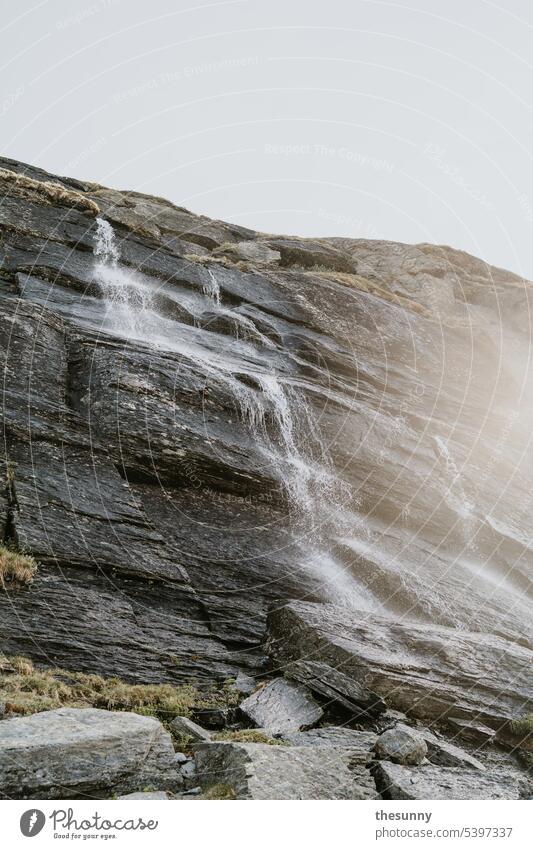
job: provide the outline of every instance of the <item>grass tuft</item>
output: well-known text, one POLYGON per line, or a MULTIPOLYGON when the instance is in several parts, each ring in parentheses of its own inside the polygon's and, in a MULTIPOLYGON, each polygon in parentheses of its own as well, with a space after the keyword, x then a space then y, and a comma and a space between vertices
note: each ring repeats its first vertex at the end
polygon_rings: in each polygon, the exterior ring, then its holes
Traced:
POLYGON ((55 203, 76 208, 93 216, 97 216, 100 211, 98 205, 92 200, 80 192, 67 188, 59 184, 48 181, 38 181, 23 174, 0 168, 0 190, 2 194, 12 195, 47 204, 55 203))
POLYGON ((0 587, 5 590, 11 587, 22 586, 27 586, 33 581, 37 568, 37 564, 33 557, 21 553, 0 544, 0 587))
POLYGON ((219 783, 206 788, 200 798, 204 800, 235 800, 237 797, 234 788, 227 784, 219 783))
POLYGON ((0 702, 5 703, 7 712, 25 715, 61 707, 96 708, 111 710, 123 710, 156 717, 167 724, 177 715, 190 716, 193 710, 228 705, 234 701, 235 695, 226 684, 222 688, 203 691, 191 684, 174 685, 170 684, 129 684, 116 677, 105 678, 100 675, 66 671, 58 668, 38 670, 29 658, 17 657, 0 657, 0 702))
POLYGON ((233 731, 223 731, 218 733, 213 736, 214 741, 236 742, 245 743, 259 743, 271 745, 285 745, 284 741, 273 738, 259 730, 253 729, 245 729, 233 731))

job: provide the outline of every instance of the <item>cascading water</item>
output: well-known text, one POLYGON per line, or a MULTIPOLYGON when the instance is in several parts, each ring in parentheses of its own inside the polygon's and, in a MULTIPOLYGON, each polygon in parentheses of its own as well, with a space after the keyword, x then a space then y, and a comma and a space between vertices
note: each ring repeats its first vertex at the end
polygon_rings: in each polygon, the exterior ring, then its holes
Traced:
POLYGON ((247 356, 245 368, 230 346, 227 351, 205 344, 210 335, 199 328, 180 325, 181 339, 175 321, 164 317, 156 309, 157 282, 119 264, 120 253, 111 224, 98 217, 95 245, 95 278, 101 289, 106 305, 105 328, 114 334, 187 357, 202 367, 207 379, 223 386, 234 399, 242 417, 261 449, 267 463, 273 466, 287 493, 295 531, 307 544, 306 567, 322 582, 326 596, 342 603, 354 603, 357 590, 352 578, 323 548, 324 530, 335 531, 341 513, 339 483, 330 469, 326 451, 319 438, 311 412, 302 395, 293 386, 289 389, 274 371, 264 371, 251 343, 258 342, 264 347, 276 347, 256 327, 252 320, 222 306, 220 288, 215 272, 208 268, 208 282, 203 286, 204 308, 232 318, 243 331, 235 334, 244 354, 254 353, 258 367, 251 368, 247 356), (250 378, 250 386, 238 378, 244 373, 250 378), (309 457, 313 446, 320 460, 309 457), (299 414, 296 428, 294 410, 299 414), (306 453, 300 447, 306 442, 306 453))
POLYGON ((207 269, 208 275, 208 282, 204 285, 203 290, 204 294, 212 301, 215 307, 220 307, 221 302, 220 287, 215 275, 214 274, 211 269, 207 269))
POLYGON ((465 544, 469 549, 474 547, 474 527, 473 505, 466 496, 462 483, 460 470, 452 456, 445 440, 437 434, 434 438, 440 456, 443 460, 445 464, 445 468, 447 488, 445 492, 446 499, 452 509, 457 510, 462 520, 462 533, 465 544))
POLYGON ((137 329, 148 336, 149 330, 150 316, 153 312, 152 307, 152 291, 136 274, 119 266, 120 253, 112 226, 105 219, 97 218, 97 230, 93 253, 96 259, 95 276, 104 297, 106 312, 105 322, 113 332, 126 335, 134 333, 137 329))

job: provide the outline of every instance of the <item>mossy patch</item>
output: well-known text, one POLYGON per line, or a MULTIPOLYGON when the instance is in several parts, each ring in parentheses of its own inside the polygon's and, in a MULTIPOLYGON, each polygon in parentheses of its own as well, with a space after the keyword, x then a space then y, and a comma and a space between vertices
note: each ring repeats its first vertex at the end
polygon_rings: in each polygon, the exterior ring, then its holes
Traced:
POLYGON ((533 735, 533 712, 518 719, 514 720, 509 723, 509 731, 515 736, 525 738, 530 736, 528 735, 533 735))

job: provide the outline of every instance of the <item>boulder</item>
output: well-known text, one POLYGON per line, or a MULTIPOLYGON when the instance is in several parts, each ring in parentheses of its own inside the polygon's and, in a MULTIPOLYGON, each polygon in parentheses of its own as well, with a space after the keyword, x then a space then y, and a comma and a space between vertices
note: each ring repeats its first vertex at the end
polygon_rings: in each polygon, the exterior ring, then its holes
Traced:
POLYGON ((421 734, 408 726, 399 724, 380 735, 375 744, 375 750, 378 758, 392 761, 399 764, 416 765, 422 763, 428 751, 426 742, 421 734))
POLYGON ((212 736, 210 732, 203 728, 192 720, 183 716, 176 716, 171 722, 169 727, 173 735, 177 737, 183 737, 190 738, 193 743, 204 742, 209 741, 212 736))
POLYGON ((340 707, 356 717, 361 715, 376 716, 385 711, 386 706, 381 698, 341 671, 326 664, 315 661, 297 661, 288 665, 284 671, 286 676, 306 685, 312 691, 327 700, 328 708, 340 707))
POLYGON ((323 714, 322 708, 317 704, 305 687, 286 680, 281 677, 268 683, 251 695, 240 704, 240 710, 245 717, 256 725, 265 729, 273 735, 295 732, 315 724, 322 718, 323 714))
POLYGON ((90 795, 104 797, 112 794, 132 792, 148 786, 158 790, 176 790, 181 784, 176 767, 171 737, 155 718, 126 712, 111 712, 103 710, 62 708, 0 723, 0 793, 3 798, 76 798, 90 795))
POLYGON ((295 601, 271 613, 269 618, 270 650, 275 662, 282 667, 302 658, 327 663, 379 695, 390 706, 422 719, 442 719, 450 715, 498 726, 533 709, 533 693, 531 673, 533 654, 529 649, 514 642, 489 633, 475 633, 442 626, 398 620, 331 604, 320 604, 295 601))
POLYGON ((378 790, 384 799, 430 800, 446 799, 467 800, 480 800, 491 799, 498 800, 523 798, 528 792, 526 781, 515 774, 502 771, 492 772, 435 766, 431 764, 415 767, 405 766, 379 760, 372 768, 378 790))
POLYGON ((207 787, 218 783, 232 786, 238 799, 279 800, 312 799, 370 799, 377 798, 374 782, 366 766, 368 753, 357 753, 349 748, 330 746, 323 747, 315 746, 290 747, 224 742, 199 745, 195 754, 200 786, 207 787))

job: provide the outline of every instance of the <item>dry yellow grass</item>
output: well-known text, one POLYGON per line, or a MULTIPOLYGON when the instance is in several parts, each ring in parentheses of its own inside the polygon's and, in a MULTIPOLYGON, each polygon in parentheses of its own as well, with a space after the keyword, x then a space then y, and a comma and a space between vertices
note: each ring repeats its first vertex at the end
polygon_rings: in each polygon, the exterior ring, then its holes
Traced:
POLYGON ((33 580, 37 567, 35 560, 31 556, 22 554, 3 545, 0 545, 0 586, 5 590, 10 587, 29 585, 33 580))
POLYGON ((219 732, 213 736, 213 740, 217 741, 226 742, 257 743, 272 745, 284 745, 283 741, 270 737, 263 732, 257 729, 244 729, 232 731, 230 730, 219 732))
POLYGON ((235 800, 237 797, 234 788, 227 784, 218 783, 207 787, 199 798, 205 800, 235 800))
POLYGON ((251 269, 251 264, 242 260, 237 261, 225 255, 201 255, 193 253, 188 253, 184 255, 183 259, 187 261, 205 266, 216 265, 228 268, 235 268, 246 271, 251 269))
POLYGON ((169 721, 177 715, 188 716, 194 708, 201 708, 232 705, 239 695, 226 686, 204 692, 192 684, 173 685, 169 684, 129 684, 116 677, 106 678, 100 675, 66 671, 58 668, 38 670, 27 657, 0 657, 0 701, 5 703, 7 713, 28 714, 64 707, 92 707, 111 710, 125 710, 158 717, 161 721, 169 721))
POLYGON ((98 205, 92 200, 81 193, 67 188, 59 184, 46 181, 37 181, 23 174, 0 168, 0 195, 14 195, 39 202, 56 203, 76 208, 93 216, 97 216, 100 212, 98 205))

